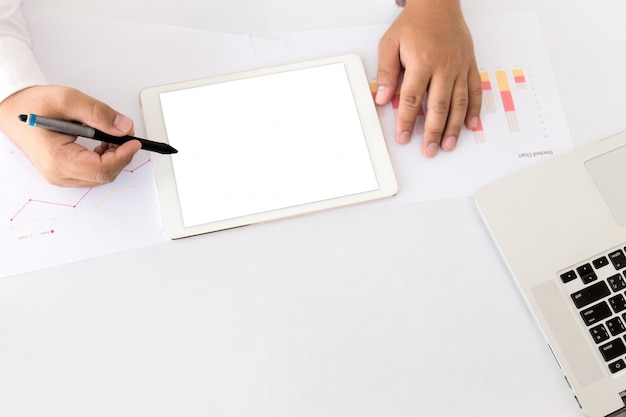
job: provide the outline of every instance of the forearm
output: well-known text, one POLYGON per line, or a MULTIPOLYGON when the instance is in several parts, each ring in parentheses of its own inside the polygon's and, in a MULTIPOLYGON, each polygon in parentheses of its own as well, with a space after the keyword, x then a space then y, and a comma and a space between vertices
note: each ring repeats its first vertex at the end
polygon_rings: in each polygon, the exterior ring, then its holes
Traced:
POLYGON ((405 7, 409 2, 409 4, 416 3, 421 3, 422 6, 426 5, 442 7, 442 6, 456 8, 460 9, 460 0, 395 0, 397 5, 401 7, 405 7))
POLYGON ((28 87, 46 83, 45 79, 30 48, 30 41, 26 25, 22 16, 19 0, 0 0, 0 56, 4 57, 0 63, 0 102, 16 92, 28 87))

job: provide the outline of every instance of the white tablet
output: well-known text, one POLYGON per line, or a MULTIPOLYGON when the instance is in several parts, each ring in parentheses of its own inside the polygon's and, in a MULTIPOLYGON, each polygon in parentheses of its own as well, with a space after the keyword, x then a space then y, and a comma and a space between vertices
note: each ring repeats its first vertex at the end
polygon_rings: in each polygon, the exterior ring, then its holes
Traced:
POLYGON ((147 88, 140 95, 148 138, 168 143, 179 151, 172 155, 153 154, 152 162, 165 234, 173 239, 261 222, 392 196, 397 192, 396 180, 362 63, 357 54, 333 57, 147 88))

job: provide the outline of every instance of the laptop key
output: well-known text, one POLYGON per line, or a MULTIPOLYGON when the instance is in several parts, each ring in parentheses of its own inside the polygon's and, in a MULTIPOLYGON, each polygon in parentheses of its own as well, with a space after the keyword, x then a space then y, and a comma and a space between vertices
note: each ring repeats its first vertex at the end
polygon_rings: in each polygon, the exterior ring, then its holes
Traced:
POLYGON ((592 262, 594 267, 597 269, 601 268, 609 264, 609 262, 606 256, 599 257, 601 258, 596 259, 592 262))
POLYGON ((626 288, 626 281, 622 275, 620 274, 616 274, 607 278, 607 281, 614 292, 620 291, 622 289, 626 288))
POLYGON ((571 270, 560 275, 560 277, 563 283, 567 283, 577 278, 575 271, 571 270))
POLYGON ((626 364, 623 359, 621 359, 617 361, 610 364, 609 365, 609 370, 612 372, 610 373, 615 373, 620 371, 626 368, 626 364))
POLYGON ((593 269, 590 263, 586 263, 576 268, 576 272, 581 276, 583 276, 593 272, 593 269))
POLYGON ((609 334, 604 325, 600 324, 600 325, 594 327, 589 330, 591 334, 592 337, 596 343, 600 343, 609 339, 609 334))
POLYGON ((584 283, 586 284, 596 280, 597 276, 594 270, 591 265, 592 264, 587 263, 585 264, 580 266, 576 268, 576 271, 581 278, 584 283))
POLYGON ((584 310, 580 312, 581 317, 587 326, 589 326, 609 317, 613 314, 612 313, 607 303, 603 301, 584 310))
POLYGON ((626 354, 626 346, 621 339, 616 339, 612 341, 599 347, 599 349, 605 361, 608 362, 622 355, 626 354))
POLYGON ((611 335, 615 336, 626 331, 626 327, 624 327, 624 325, 622 321, 619 317, 614 317, 606 322, 607 327, 611 335))
POLYGON ((616 270, 619 270, 625 267, 626 267, 626 257, 621 249, 618 249, 618 250, 611 252, 608 256, 616 270))
POLYGON ((604 281, 600 281, 570 295, 572 299, 577 308, 581 308, 593 303, 611 294, 610 289, 604 281))
POLYGON ((624 310, 626 310, 626 301, 622 295, 618 293, 618 295, 612 297, 608 300, 611 307, 615 313, 618 313, 624 310))

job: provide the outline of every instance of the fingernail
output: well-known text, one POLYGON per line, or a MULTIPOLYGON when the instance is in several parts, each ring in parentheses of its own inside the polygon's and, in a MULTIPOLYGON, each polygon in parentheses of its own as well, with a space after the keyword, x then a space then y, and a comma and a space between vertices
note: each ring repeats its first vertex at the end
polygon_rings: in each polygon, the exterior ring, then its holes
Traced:
POLYGON ((125 133, 131 130, 133 123, 131 119, 123 115, 119 114, 117 114, 114 120, 114 127, 120 131, 125 133))
POLYGON ((477 117, 473 117, 470 122, 470 125, 472 130, 477 128, 479 124, 479 118, 477 117))
POLYGON ((387 86, 378 86, 375 97, 375 102, 378 104, 383 104, 384 102, 384 97, 386 97, 387 86))
POLYGON ((410 143, 409 142, 411 137, 411 133, 406 131, 403 131, 398 137, 398 142, 402 144, 410 143))
POLYGON ((437 143, 429 143, 426 148, 426 156, 430 157, 434 157, 438 153, 438 149, 439 147, 437 143))
POLYGON ((445 138, 443 143, 442 146, 445 150, 453 150, 456 146, 457 142, 457 138, 453 136, 452 136, 445 138))

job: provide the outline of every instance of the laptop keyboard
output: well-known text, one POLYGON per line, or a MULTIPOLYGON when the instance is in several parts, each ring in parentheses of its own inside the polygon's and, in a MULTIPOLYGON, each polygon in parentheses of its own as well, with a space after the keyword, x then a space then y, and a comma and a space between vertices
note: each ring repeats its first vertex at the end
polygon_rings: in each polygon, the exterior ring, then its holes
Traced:
POLYGON ((617 248, 560 274, 561 281, 567 285, 573 304, 578 310, 583 323, 587 326, 591 338, 596 345, 610 372, 615 373, 626 370, 626 248, 617 248))

